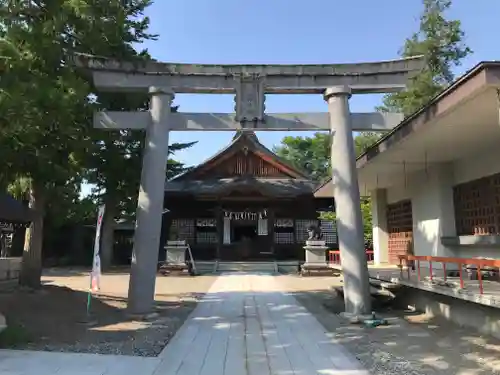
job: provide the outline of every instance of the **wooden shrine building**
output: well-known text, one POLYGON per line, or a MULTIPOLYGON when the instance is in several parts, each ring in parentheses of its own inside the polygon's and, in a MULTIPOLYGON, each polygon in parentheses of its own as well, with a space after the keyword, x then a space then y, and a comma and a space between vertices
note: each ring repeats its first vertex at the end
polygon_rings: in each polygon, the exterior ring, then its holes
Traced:
POLYGON ((184 239, 190 244, 195 260, 205 260, 245 261, 270 259, 283 260, 290 259, 299 260, 304 258, 303 247, 307 238, 308 226, 320 224, 327 242, 332 248, 337 248, 336 230, 332 222, 318 222, 319 210, 332 209, 332 199, 314 199, 314 193, 317 184, 303 172, 296 169, 260 143, 253 132, 237 132, 230 145, 203 163, 167 182, 165 192, 165 210, 162 232, 162 247, 167 239, 184 239))

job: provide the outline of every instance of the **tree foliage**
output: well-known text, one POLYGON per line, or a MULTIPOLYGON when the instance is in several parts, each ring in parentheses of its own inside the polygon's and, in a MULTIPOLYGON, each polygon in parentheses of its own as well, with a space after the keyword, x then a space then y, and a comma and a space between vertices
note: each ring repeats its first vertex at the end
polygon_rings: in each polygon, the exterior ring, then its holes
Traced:
MULTIPOLYGON (((112 203, 115 208, 113 212, 114 218, 133 218, 136 210, 142 164, 142 153, 144 136, 143 132, 128 132, 126 143, 117 136, 114 140, 108 140, 108 144, 112 145, 114 152, 107 150, 105 142, 99 142, 99 149, 93 157, 92 167, 87 170, 86 181, 95 185, 91 197, 101 203, 107 203, 108 213, 112 203), (109 162, 104 168, 100 163, 105 161, 109 162)), ((188 142, 186 143, 176 143, 169 145, 169 157, 167 163, 166 179, 169 179, 187 170, 187 166, 171 157, 177 152, 193 146, 197 142, 188 142)))
POLYGON ((304 170, 313 179, 319 181, 328 176, 330 168, 330 138, 329 133, 323 133, 317 132, 311 137, 300 137, 287 136, 282 139, 281 144, 273 149, 277 155, 285 159, 291 164, 300 170, 304 170))
MULTIPOLYGON (((279 146, 274 147, 273 151, 279 156, 285 159, 296 167, 307 172, 312 179, 317 181, 321 181, 331 177, 331 165, 330 160, 331 138, 329 133, 323 133, 317 132, 311 137, 296 137, 288 136, 283 138, 279 146)), ((380 139, 381 134, 373 132, 363 132, 355 136, 354 140, 356 155, 359 156, 369 147, 380 139)))
MULTIPOLYGON (((373 227, 372 221, 371 202, 368 197, 361 198, 361 212, 363 220, 364 237, 366 241, 372 241, 373 235, 372 227, 373 227)), ((323 220, 327 220, 334 221, 336 220, 336 213, 331 211, 325 211, 320 213, 319 218, 323 220)))
POLYGON ((462 60, 473 52, 464 41, 465 35, 462 29, 460 20, 450 20, 446 18, 446 12, 451 6, 451 0, 423 0, 423 11, 420 17, 420 23, 419 30, 406 40, 400 54, 404 57, 423 55, 426 63, 422 72, 410 80, 406 90, 398 93, 389 94, 384 97, 383 104, 379 109, 386 112, 398 112, 409 115, 423 107, 454 80, 453 68, 461 64, 462 60))
POLYGON ((383 135, 383 133, 377 132, 363 132, 358 134, 358 135, 354 137, 354 143, 356 155, 358 157, 362 154, 369 148, 379 141, 383 135))
MULTIPOLYGON (((319 181, 331 178, 330 153, 331 140, 329 133, 315 133, 313 137, 293 137, 289 136, 284 138, 279 146, 275 147, 274 151, 293 165, 307 171, 314 180, 319 181)), ((368 132, 363 132, 354 137, 354 142, 356 155, 359 156, 380 139, 382 133, 368 132)), ((363 219, 365 238, 369 240, 372 236, 372 225, 371 206, 369 198, 363 198, 361 204, 361 208, 363 219)), ((335 212, 322 212, 319 217, 324 220, 335 220, 335 212)))
POLYGON ((88 127, 92 106, 88 99, 88 84, 66 63, 68 54, 76 50, 80 35, 95 35, 95 31, 82 18, 87 16, 83 2, 60 1, 19 2, 0 1, 0 11, 3 17, 0 27, 0 72, 2 76, 0 83, 0 119, 1 123, 0 144, 3 180, 11 181, 22 176, 28 178, 30 204, 38 214, 27 234, 21 277, 22 284, 36 287, 40 285, 43 223, 48 195, 58 187, 65 185, 71 180, 75 183, 81 176, 82 158, 89 146, 88 127))
MULTIPOLYGON (((149 59, 147 51, 136 52, 134 45, 156 37, 148 33, 149 19, 142 14, 152 0, 57 0, 17 1, 0 0, 0 11, 2 18, 0 25, 0 154, 0 185, 14 189, 27 188, 30 204, 38 214, 28 233, 24 254, 21 282, 34 288, 40 285, 43 221, 45 214, 66 211, 60 218, 69 219, 74 215, 88 216, 95 203, 88 199, 82 202, 79 196, 81 183, 92 178, 101 186, 111 187, 114 195, 124 194, 133 199, 140 173, 140 159, 143 135, 127 131, 106 133, 92 129, 92 112, 101 108, 120 110, 146 109, 148 99, 145 95, 98 93, 87 75, 72 66, 71 60, 74 53, 94 54, 127 59, 149 59)), ((118 197, 113 204, 127 206, 127 200, 118 197)), ((180 166, 171 160, 171 165, 178 170, 180 166)))

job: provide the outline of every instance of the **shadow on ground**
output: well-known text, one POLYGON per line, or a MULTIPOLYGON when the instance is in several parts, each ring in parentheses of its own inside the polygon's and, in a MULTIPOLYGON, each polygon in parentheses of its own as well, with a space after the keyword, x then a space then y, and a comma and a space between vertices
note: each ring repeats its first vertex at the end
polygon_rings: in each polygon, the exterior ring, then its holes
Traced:
POLYGON ((126 314, 126 296, 102 295, 91 297, 90 316, 87 315, 88 294, 83 291, 74 290, 63 286, 43 285, 40 290, 34 291, 18 288, 14 290, 0 293, 0 312, 5 315, 8 325, 22 329, 26 334, 27 342, 17 343, 17 348, 39 350, 100 353, 105 354, 123 354, 153 356, 159 353, 195 306, 202 293, 192 293, 156 296, 156 311, 159 315, 150 321, 133 320, 126 314))
MULTIPOLYGON (((315 316, 329 334, 330 340, 343 345, 360 360, 371 374, 437 374, 484 375, 497 373, 500 369, 500 340, 483 336, 469 329, 460 327, 441 319, 429 318, 424 315, 397 309, 386 303, 376 306, 377 312, 389 320, 390 325, 373 328, 350 324, 337 315, 343 310, 343 300, 330 288, 340 284, 340 278, 302 278, 291 276, 282 276, 277 278, 281 289, 271 292, 251 292, 273 301, 272 295, 283 291, 294 296, 308 310, 315 316)), ((5 314, 9 322, 24 325, 34 341, 23 346, 25 348, 58 351, 71 351, 154 356, 159 353, 195 306, 197 301, 209 287, 212 281, 196 278, 158 278, 157 283, 156 305, 159 316, 152 322, 133 321, 125 314, 126 296, 108 293, 92 301, 92 314, 98 322, 93 326, 85 325, 87 293, 59 286, 45 285, 40 291, 32 292, 19 289, 12 293, 0 293, 0 311, 5 314), (200 288, 200 282, 207 284, 200 288)), ((299 321, 302 312, 289 310, 289 306, 275 306, 276 311, 284 311, 287 319, 299 321)), ((205 301, 224 303, 226 297, 225 293, 210 293, 205 301)), ((218 317, 206 315, 213 320, 216 325, 218 317)), ((237 294, 244 292, 232 291, 237 294)))
MULTIPOLYGON (((84 276, 88 276, 90 272, 90 268, 82 267, 51 267, 43 270, 43 275, 49 277, 65 277, 84 276)), ((103 271, 102 274, 107 275, 112 275, 114 274, 119 275, 130 274, 130 266, 116 266, 109 269, 103 271)))
POLYGON ((389 325, 372 328, 350 324, 338 315, 344 308, 343 299, 333 290, 309 290, 298 292, 291 292, 303 306, 309 310, 331 334, 332 340, 343 345, 360 360, 367 369, 373 374, 399 373, 422 374, 441 374, 480 375, 500 373, 500 340, 484 336, 470 329, 460 327, 443 319, 428 317, 418 312, 406 311, 398 308, 385 301, 381 303, 375 303, 374 308, 378 315, 389 319, 389 325))

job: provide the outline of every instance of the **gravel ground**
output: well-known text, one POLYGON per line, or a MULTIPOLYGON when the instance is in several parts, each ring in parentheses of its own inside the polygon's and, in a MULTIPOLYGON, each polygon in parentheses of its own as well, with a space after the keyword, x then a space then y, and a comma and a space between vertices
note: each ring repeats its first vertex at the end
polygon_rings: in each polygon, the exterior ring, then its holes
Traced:
MULTIPOLYGON (((92 326, 85 325, 88 274, 80 271, 50 270, 44 276, 44 286, 41 291, 33 292, 18 289, 13 293, 0 293, 0 312, 5 314, 10 325, 20 325, 30 336, 32 342, 21 344, 22 349, 148 356, 158 355, 195 306, 200 297, 210 288, 217 276, 201 276, 192 278, 158 277, 156 291, 156 309, 158 317, 150 321, 131 320, 125 313, 128 273, 117 272, 103 276, 101 294, 92 301, 92 316, 98 323, 92 326)), ((283 290, 292 293, 323 325, 333 338, 354 354, 373 375, 435 375, 477 375, 500 374, 500 341, 442 320, 430 319, 424 315, 398 311, 385 310, 381 313, 391 321, 389 326, 374 328, 367 328, 349 324, 337 315, 343 308, 343 301, 329 288, 341 284, 341 278, 304 278, 288 275, 278 277, 283 290)))
POLYGON ((13 292, 0 292, 0 312, 5 315, 9 326, 18 327, 28 336, 29 340, 15 346, 19 349, 145 356, 157 356, 165 346, 215 280, 216 276, 180 277, 157 277, 155 307, 158 316, 146 321, 132 319, 125 313, 129 274, 124 272, 102 275, 100 294, 92 299, 91 310, 91 320, 94 324, 87 324, 86 306, 89 278, 86 272, 59 270, 48 270, 43 277, 44 285, 41 290, 35 292, 27 290, 17 289, 13 292))
POLYGON ((343 300, 328 288, 341 284, 340 278, 312 278, 308 279, 291 276, 280 277, 284 289, 294 294, 299 301, 322 323, 326 330, 332 333, 332 337, 354 354, 373 375, 394 375, 398 374, 421 375, 477 375, 500 374, 500 340, 482 336, 476 332, 439 319, 431 319, 422 314, 399 311, 384 310, 381 315, 389 319, 390 324, 384 327, 370 328, 350 324, 337 315, 343 308, 343 300))

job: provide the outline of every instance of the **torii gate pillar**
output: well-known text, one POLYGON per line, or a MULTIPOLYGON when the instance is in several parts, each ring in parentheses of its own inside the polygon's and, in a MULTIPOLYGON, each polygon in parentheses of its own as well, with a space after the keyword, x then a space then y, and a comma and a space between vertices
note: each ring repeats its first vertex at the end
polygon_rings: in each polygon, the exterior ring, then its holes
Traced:
POLYGON ((171 105, 174 95, 171 90, 163 88, 151 87, 148 92, 151 96, 150 107, 150 114, 151 118, 146 128, 146 133, 137 210, 128 295, 128 310, 134 314, 150 313, 153 307, 154 299, 156 273, 154 271, 157 265, 163 209, 165 180, 168 155, 169 133, 169 118, 171 105))
POLYGON ((369 288, 369 277, 364 246, 364 234, 362 217, 360 207, 360 199, 359 186, 356 167, 356 159, 351 121, 351 115, 349 107, 349 99, 352 91, 346 86, 338 86, 326 89, 324 97, 328 104, 332 142, 331 153, 332 181, 334 188, 334 195, 336 210, 336 219, 344 282, 345 312, 353 316, 368 315, 371 311, 369 288))

